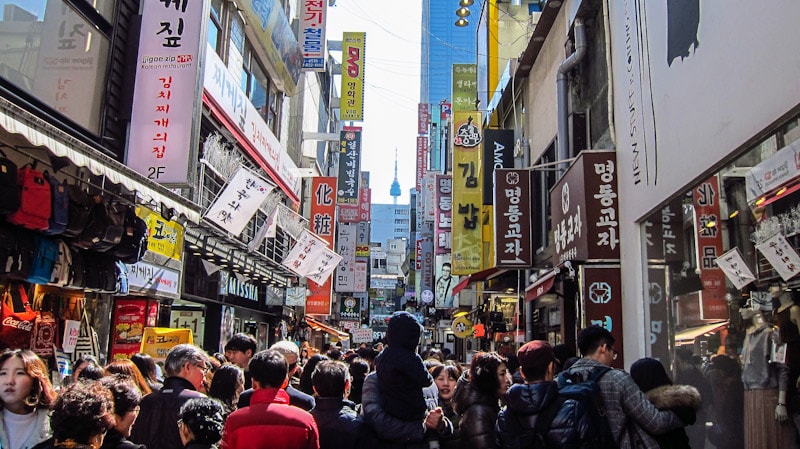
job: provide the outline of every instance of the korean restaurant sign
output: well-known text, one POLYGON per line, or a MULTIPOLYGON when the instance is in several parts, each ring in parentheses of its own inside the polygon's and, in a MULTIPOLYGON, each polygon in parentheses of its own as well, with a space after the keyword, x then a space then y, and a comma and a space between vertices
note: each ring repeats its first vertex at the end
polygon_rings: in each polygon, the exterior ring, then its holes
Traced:
POLYGON ((517 169, 495 168, 494 199, 494 218, 495 266, 499 268, 522 268, 531 267, 533 263, 531 216, 530 206, 531 202, 531 172, 526 169, 517 169))
POLYGON ((427 161, 428 161, 429 141, 427 136, 418 136, 416 140, 416 174, 415 178, 417 191, 421 191, 422 187, 422 181, 428 168, 427 161))
POLYGON ((427 134, 430 121, 430 113, 429 104, 425 103, 418 103, 418 134, 427 134))
POLYGON ((362 121, 364 117, 364 82, 365 44, 366 32, 344 32, 342 42, 341 98, 340 111, 340 121, 362 121))
POLYGON ((561 179, 551 190, 551 213, 555 247, 553 258, 554 265, 558 265, 568 260, 618 260, 620 256, 619 237, 616 155, 614 151, 582 151, 561 179))
POLYGON ((334 288, 337 293, 351 293, 355 291, 355 274, 356 252, 356 240, 358 229, 357 224, 350 224, 340 223, 337 229, 336 251, 343 259, 336 269, 334 280, 334 288))
MULTIPOLYGON (((477 64, 452 64, 452 112, 465 111, 471 111, 476 109, 475 99, 477 98, 477 64)), ((480 124, 480 119, 475 122, 480 124)))
MULTIPOLYGON (((276 0, 244 0, 237 3, 238 8, 244 16, 246 24, 257 35, 257 40, 261 45, 271 66, 277 71, 278 75, 274 80, 278 88, 290 96, 294 96, 300 76, 303 54, 301 47, 296 38, 280 1, 276 0)), ((206 20, 202 20, 199 24, 205 24, 206 20)))
POLYGON ((452 224, 453 196, 452 198, 453 182, 452 177, 448 175, 436 175, 436 202, 435 207, 436 211, 435 222, 435 237, 434 246, 436 255, 450 254, 452 247, 452 224))
MULTIPOLYGON (((616 339, 615 348, 623 348, 622 293, 621 271, 619 266, 596 266, 583 264, 581 268, 582 285, 581 302, 584 309, 584 326, 598 325, 609 331, 616 339)), ((612 367, 621 369, 624 365, 624 355, 620 352, 618 358, 612 362, 612 367)))
POLYGON ((148 251, 170 259, 180 261, 182 257, 184 238, 184 227, 178 223, 174 221, 167 220, 159 214, 142 206, 136 206, 136 215, 143 220, 147 226, 148 230, 148 251))
POLYGON ((452 251, 453 257, 451 274, 462 275, 473 273, 482 270, 482 232, 481 225, 482 189, 481 185, 482 175, 482 144, 481 113, 477 111, 454 112, 453 129, 453 194, 452 251))
POLYGON ((326 28, 327 10, 328 2, 324 0, 301 0, 299 13, 300 25, 299 31, 300 37, 300 43, 303 55, 303 63, 302 67, 304 71, 325 71, 326 47, 326 28))
POLYGON ((343 130, 340 134, 338 178, 338 186, 336 200, 337 204, 358 205, 361 153, 361 132, 359 127, 358 130, 343 130))
POLYGON ((126 165, 153 181, 165 184, 187 185, 190 181, 189 168, 194 158, 195 111, 199 110, 199 97, 196 92, 200 74, 198 69, 201 50, 201 34, 206 25, 209 12, 209 2, 145 0, 143 6, 139 46, 126 165))
POLYGON ((238 131, 261 158, 259 162, 266 171, 271 173, 284 188, 288 194, 296 199, 300 199, 301 178, 297 166, 263 119, 257 108, 250 101, 245 92, 241 89, 239 77, 231 73, 212 47, 207 45, 203 86, 206 93, 222 111, 237 129, 232 131, 238 131))
POLYGON ((204 217, 230 233, 237 236, 242 232, 274 187, 265 180, 244 166, 240 166, 239 168, 208 210, 204 217))
POLYGON ((700 294, 701 302, 701 320, 724 320, 729 318, 727 302, 724 297, 727 292, 724 272, 716 263, 716 259, 723 255, 724 247, 723 237, 721 227, 720 186, 718 177, 714 175, 698 185, 692 192, 695 215, 695 232, 698 249, 700 276, 704 288, 700 294))

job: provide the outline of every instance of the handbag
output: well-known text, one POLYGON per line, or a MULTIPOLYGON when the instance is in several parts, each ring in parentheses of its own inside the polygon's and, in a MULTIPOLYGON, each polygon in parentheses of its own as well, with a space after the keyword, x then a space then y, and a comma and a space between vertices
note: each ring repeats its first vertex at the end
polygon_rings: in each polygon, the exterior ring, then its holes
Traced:
POLYGON ((82 313, 80 329, 75 348, 72 354, 72 360, 76 361, 85 355, 90 355, 96 358, 99 358, 99 352, 98 337, 96 332, 90 324, 88 316, 84 308, 82 313))
MULTIPOLYGON (((40 293, 34 297, 33 306, 40 312, 39 316, 35 320, 30 342, 30 349, 39 356, 45 358, 50 357, 54 355, 54 344, 56 339, 57 325, 54 315, 49 308, 45 312, 45 293, 40 293)), ((52 301, 47 301, 49 305, 52 301)))
POLYGON ((29 349, 34 324, 39 314, 31 308, 25 289, 21 284, 11 284, 5 290, 3 295, 2 306, 0 312, 2 319, 0 323, 0 346, 15 349, 29 349))

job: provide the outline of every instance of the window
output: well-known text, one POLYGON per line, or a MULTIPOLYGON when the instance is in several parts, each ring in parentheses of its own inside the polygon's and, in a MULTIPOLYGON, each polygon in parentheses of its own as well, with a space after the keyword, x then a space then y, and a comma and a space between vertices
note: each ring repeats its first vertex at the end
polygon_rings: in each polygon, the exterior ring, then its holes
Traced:
POLYGON ((208 27, 208 37, 207 42, 215 49, 218 54, 222 54, 222 27, 221 23, 222 7, 222 0, 212 0, 211 5, 211 12, 208 27))
POLYGON ((280 129, 280 122, 279 118, 280 107, 282 100, 282 96, 275 86, 268 77, 266 71, 261 64, 250 42, 245 41, 242 65, 242 87, 255 107, 274 134, 278 136, 280 129))

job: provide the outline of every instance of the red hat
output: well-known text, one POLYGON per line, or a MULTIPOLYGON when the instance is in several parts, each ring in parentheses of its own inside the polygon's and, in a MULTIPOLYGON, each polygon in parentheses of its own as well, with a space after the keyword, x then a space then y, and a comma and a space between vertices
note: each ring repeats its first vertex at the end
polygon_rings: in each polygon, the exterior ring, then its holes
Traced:
POLYGON ((545 367, 551 362, 557 362, 552 346, 547 341, 539 340, 534 340, 525 344, 518 350, 517 355, 520 365, 523 369, 523 372, 526 368, 530 369, 534 367, 545 367))

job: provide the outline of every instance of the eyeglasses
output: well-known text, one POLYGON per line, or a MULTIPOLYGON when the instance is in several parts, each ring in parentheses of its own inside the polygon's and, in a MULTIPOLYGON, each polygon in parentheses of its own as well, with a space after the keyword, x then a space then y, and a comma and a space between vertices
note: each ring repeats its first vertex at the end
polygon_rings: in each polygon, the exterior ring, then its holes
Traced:
POLYGON ((609 350, 613 353, 612 358, 612 360, 617 360, 618 356, 618 352, 616 350, 613 346, 607 346, 608 350, 609 350))
POLYGON ((132 408, 134 409, 129 410, 129 412, 137 415, 140 413, 140 407, 136 406, 138 407, 132 408))
POLYGON ((204 365, 197 364, 196 367, 201 369, 205 375, 209 370, 209 368, 207 365, 203 364, 204 365))

